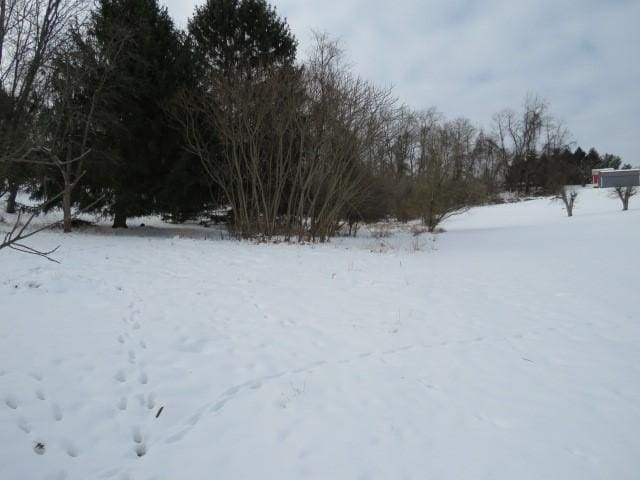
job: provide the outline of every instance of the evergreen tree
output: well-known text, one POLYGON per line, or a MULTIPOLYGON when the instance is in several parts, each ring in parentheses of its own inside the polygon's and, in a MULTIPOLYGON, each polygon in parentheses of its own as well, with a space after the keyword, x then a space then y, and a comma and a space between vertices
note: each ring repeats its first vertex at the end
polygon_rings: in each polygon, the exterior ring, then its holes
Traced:
POLYGON ((585 161, 589 170, 589 175, 591 175, 591 171, 599 166, 601 162, 601 159, 599 154, 595 148, 591 148, 588 152, 585 158, 585 161))
POLYGON ((295 59, 297 44, 285 20, 278 17, 276 10, 267 4, 265 0, 208 0, 205 4, 196 8, 194 15, 189 22, 189 32, 195 41, 199 58, 205 68, 217 71, 226 76, 239 71, 247 72, 260 66, 291 65, 295 59))
POLYGON ((605 153, 601 158, 600 165, 596 168, 608 168, 619 169, 621 165, 622 161, 620 157, 616 155, 605 153))
POLYGON ((584 187, 589 180, 592 173, 587 160, 587 154, 579 147, 577 147, 573 154, 572 162, 573 171, 571 172, 570 183, 573 184, 580 184, 584 187))
POLYGON ((178 88, 171 100, 165 104, 165 112, 168 112, 168 131, 174 147, 174 157, 166 177, 167 181, 163 182, 156 192, 157 211, 163 214, 165 218, 175 223, 180 223, 196 217, 211 203, 212 190, 208 184, 206 172, 198 156, 185 149, 183 131, 180 123, 176 118, 176 104, 180 102, 186 92, 191 92, 195 91, 202 73, 196 61, 192 38, 181 32, 180 37, 180 50, 176 59, 175 68, 178 75, 178 88))
POLYGON ((161 191, 166 201, 168 184, 172 183, 171 174, 181 150, 179 133, 171 127, 166 106, 176 93, 182 81, 180 69, 181 44, 180 38, 166 9, 159 6, 157 0, 101 0, 93 19, 91 31, 99 48, 109 57, 112 53, 111 46, 119 37, 124 43, 120 53, 107 61, 113 64, 113 71, 109 79, 110 95, 104 107, 113 114, 110 121, 104 125, 105 134, 112 147, 108 168, 102 170, 98 176, 93 178, 95 190, 105 194, 108 200, 108 211, 114 215, 114 227, 126 227, 126 217, 155 213, 163 209, 158 197, 161 191))
MULTIPOLYGON (((190 80, 173 106, 173 114, 181 125, 183 135, 190 137, 189 130, 196 131, 206 153, 199 149, 197 166, 189 160, 180 171, 178 177, 182 175, 184 191, 203 199, 205 186, 210 202, 215 206, 228 201, 219 183, 211 181, 211 177, 203 172, 205 163, 208 170, 214 165, 218 168, 224 155, 220 133, 210 114, 221 107, 221 85, 228 87, 237 80, 242 79, 250 84, 255 81, 263 81, 264 77, 255 73, 291 66, 295 59, 297 42, 292 35, 286 21, 279 18, 275 10, 263 0, 210 0, 197 8, 189 22, 188 34, 183 51, 185 55, 192 55, 183 70, 189 70, 190 80)), ((188 215, 188 210, 184 209, 183 214, 188 215)))

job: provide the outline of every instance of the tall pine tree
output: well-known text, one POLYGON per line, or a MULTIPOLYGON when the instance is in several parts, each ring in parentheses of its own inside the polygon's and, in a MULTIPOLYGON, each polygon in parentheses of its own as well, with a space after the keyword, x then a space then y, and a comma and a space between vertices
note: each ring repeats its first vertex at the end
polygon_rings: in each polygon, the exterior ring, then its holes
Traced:
POLYGON ((180 135, 171 127, 166 106, 176 93, 183 79, 180 70, 181 41, 167 10, 159 6, 157 0, 101 0, 93 18, 91 33, 106 56, 110 55, 114 39, 120 38, 124 43, 117 56, 110 60, 113 65, 109 88, 110 96, 104 107, 112 113, 111 120, 104 125, 105 133, 112 147, 108 168, 103 169, 94 182, 108 199, 109 211, 114 217, 114 227, 126 227, 127 217, 156 213, 163 208, 158 198, 161 192, 165 198, 167 186, 171 181, 171 173, 181 152, 180 135))
POLYGON ((215 70, 227 76, 241 71, 247 72, 256 67, 279 65, 291 65, 295 59, 297 42, 293 36, 286 21, 278 16, 276 10, 264 0, 207 0, 205 4, 196 8, 194 15, 189 22, 189 32, 195 41, 196 50, 205 68, 215 70))

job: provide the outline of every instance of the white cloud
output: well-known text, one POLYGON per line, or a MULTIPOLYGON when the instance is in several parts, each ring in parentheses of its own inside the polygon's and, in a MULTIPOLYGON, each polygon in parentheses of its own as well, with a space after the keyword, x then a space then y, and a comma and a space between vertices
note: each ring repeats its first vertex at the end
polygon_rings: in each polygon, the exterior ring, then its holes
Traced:
MULTIPOLYGON (((549 100, 554 114, 565 121, 582 148, 594 146, 600 151, 620 154, 626 162, 639 164, 640 158, 634 157, 640 124, 640 62, 637 58, 640 41, 640 2, 631 0, 539 0, 535 2, 496 0, 399 0, 392 2, 385 0, 273 0, 280 16, 285 17, 300 42, 300 54, 308 49, 312 29, 324 31, 341 40, 357 72, 380 85, 394 85, 396 95, 415 108, 437 107, 449 116, 467 116, 478 124, 489 125, 492 114, 506 107, 518 108, 527 92, 536 93, 549 100)), ((169 10, 180 25, 184 26, 193 9, 194 0, 166 0, 169 10)))

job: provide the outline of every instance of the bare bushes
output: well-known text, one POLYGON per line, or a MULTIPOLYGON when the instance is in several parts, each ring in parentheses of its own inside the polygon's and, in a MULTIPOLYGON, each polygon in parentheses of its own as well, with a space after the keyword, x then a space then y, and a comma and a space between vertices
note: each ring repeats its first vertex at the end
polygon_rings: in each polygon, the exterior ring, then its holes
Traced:
POLYGON ((434 231, 442 221, 487 198, 487 185, 494 183, 497 170, 495 155, 491 152, 480 155, 478 145, 486 147, 489 143, 467 119, 446 120, 434 110, 416 112, 396 104, 389 91, 379 89, 351 74, 342 62, 342 53, 336 43, 318 34, 315 49, 302 66, 284 65, 254 66, 249 70, 209 72, 196 91, 183 94, 176 106, 175 115, 184 130, 188 148, 201 159, 213 191, 221 192, 221 201, 233 210, 232 232, 242 238, 270 238, 277 236, 287 239, 325 241, 346 225, 354 236, 360 223, 370 223, 394 216, 403 222, 420 217, 429 231, 434 231))
POLYGON ((420 169, 413 186, 412 198, 414 207, 430 233, 434 232, 440 223, 450 216, 462 213, 482 199, 486 197, 483 183, 473 176, 472 172, 465 168, 472 153, 471 143, 468 139, 471 135, 461 134, 460 125, 455 121, 432 125, 429 129, 422 129, 420 136, 420 169))
POLYGON ((300 68, 287 66, 254 69, 249 76, 246 72, 210 78, 210 83, 199 96, 185 95, 178 116, 184 128, 189 148, 200 157, 211 182, 222 191, 234 214, 233 229, 238 236, 245 238, 281 235, 288 239, 324 241, 336 233, 349 206, 366 191, 366 170, 362 168, 363 152, 378 130, 376 115, 389 100, 389 95, 352 76, 341 64, 341 53, 335 44, 319 36, 316 49, 308 63, 300 68))

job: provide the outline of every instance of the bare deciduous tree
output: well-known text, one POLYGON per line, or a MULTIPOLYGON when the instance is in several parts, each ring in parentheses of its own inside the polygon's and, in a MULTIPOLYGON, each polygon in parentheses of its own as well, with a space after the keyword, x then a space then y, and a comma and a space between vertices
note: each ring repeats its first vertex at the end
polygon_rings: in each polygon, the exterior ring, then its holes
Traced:
POLYGON ((476 138, 473 154, 475 173, 482 181, 486 188, 488 196, 495 196, 503 184, 506 173, 507 162, 504 161, 498 139, 494 136, 485 134, 483 130, 480 130, 476 138))
MULTIPOLYGON (((39 145, 34 145, 34 123, 46 99, 46 91, 49 85, 51 61, 60 44, 71 21, 83 15, 87 4, 81 0, 0 0, 0 94, 2 101, 2 109, 0 119, 0 159, 6 161, 23 157, 24 153, 39 145)), ((19 164, 9 164, 5 172, 9 180, 9 198, 7 202, 7 213, 14 213, 16 197, 20 184, 19 164)))
POLYGON ((562 201, 566 210, 568 217, 572 217, 573 213, 574 206, 577 198, 579 194, 577 190, 573 189, 563 186, 560 191, 555 198, 562 201))
POLYGON ((250 75, 214 76, 200 97, 185 95, 176 115, 182 125, 189 148, 199 156, 212 182, 223 191, 227 202, 234 210, 234 230, 243 237, 283 235, 287 238, 308 239, 324 241, 335 233, 348 204, 356 199, 365 187, 363 164, 370 146, 383 131, 380 117, 391 101, 389 92, 379 90, 351 74, 343 65, 341 52, 337 44, 318 35, 315 51, 303 67, 265 68, 250 75), (209 137, 207 132, 217 132, 219 145, 209 137))
POLYGON ((420 142, 422 169, 415 181, 414 194, 414 202, 423 222, 430 232, 434 231, 442 221, 451 216, 463 213, 483 196, 481 185, 476 179, 472 171, 465 167, 474 147, 473 132, 467 123, 459 120, 431 125, 429 129, 421 131, 420 142))
POLYGON ((629 186, 625 187, 615 187, 614 191, 616 196, 622 201, 623 211, 627 211, 628 209, 630 198, 638 193, 638 188, 633 186, 629 186))
POLYGON ((535 96, 529 95, 525 99, 523 112, 519 114, 511 110, 506 110, 494 116, 494 136, 506 173, 506 186, 510 189, 528 194, 535 185, 535 164, 541 154, 552 155, 568 146, 568 131, 564 125, 549 115, 549 107, 547 102, 535 96))
POLYGON ((40 142, 38 164, 55 168, 61 179, 63 222, 64 233, 70 232, 72 225, 73 191, 86 173, 85 160, 92 152, 91 138, 96 128, 95 121, 101 114, 99 103, 104 94, 105 85, 113 67, 113 59, 117 59, 125 43, 126 33, 101 49, 89 44, 81 26, 77 26, 70 31, 66 42, 56 53, 52 68, 52 91, 49 101, 51 105, 40 126, 44 136, 40 142))

